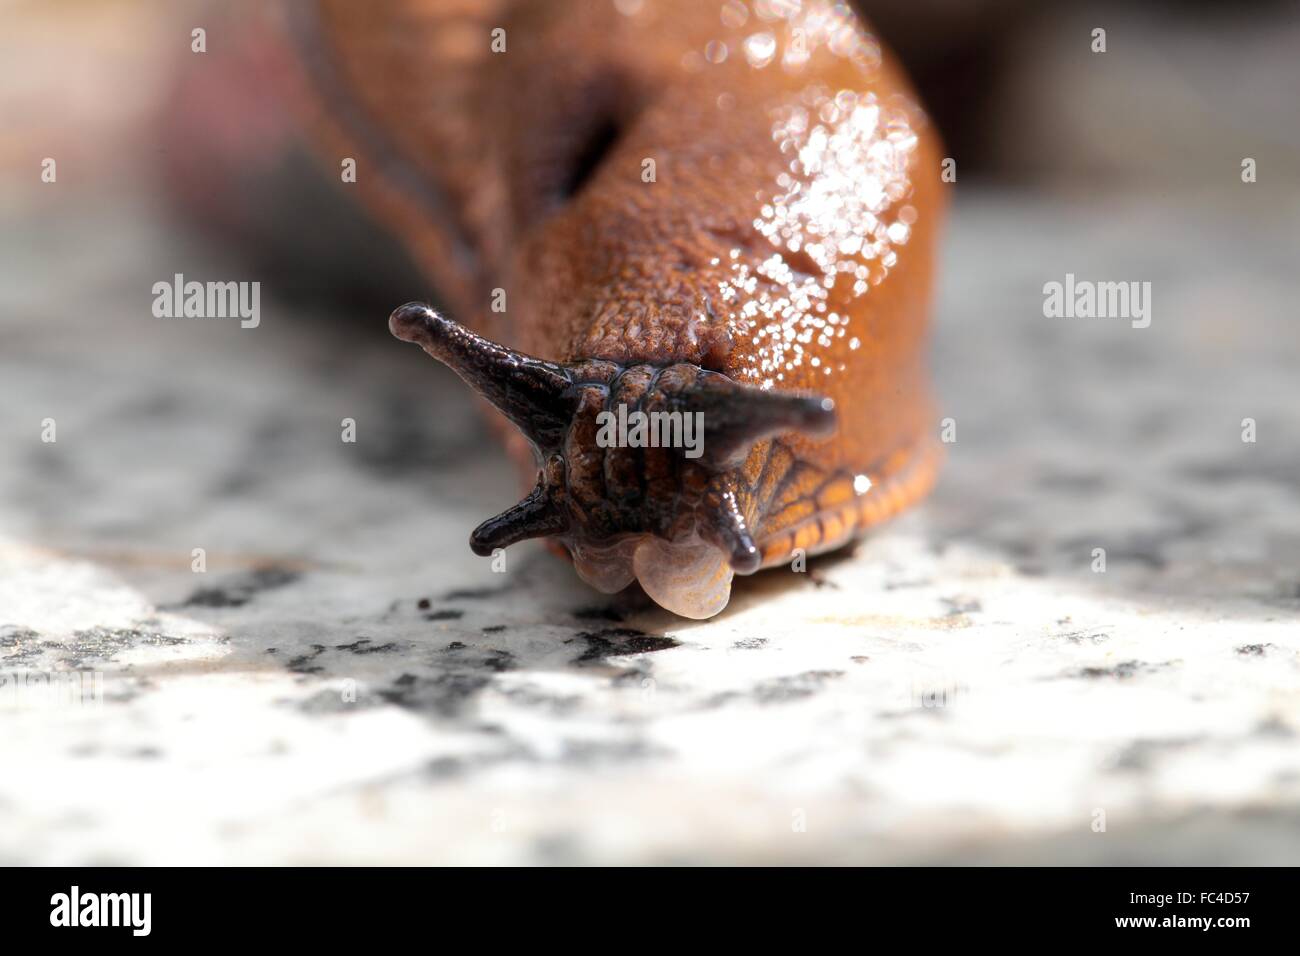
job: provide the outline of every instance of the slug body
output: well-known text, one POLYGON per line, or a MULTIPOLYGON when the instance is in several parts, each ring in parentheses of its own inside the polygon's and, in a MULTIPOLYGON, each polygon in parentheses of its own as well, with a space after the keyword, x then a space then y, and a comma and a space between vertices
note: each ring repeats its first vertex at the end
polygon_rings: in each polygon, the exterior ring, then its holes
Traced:
POLYGON ((707 618, 725 607, 733 577, 842 545, 925 494, 938 460, 925 356, 934 251, 943 208, 938 140, 899 71, 849 5, 816 0, 576 0, 543 3, 401 0, 365 5, 323 0, 300 31, 326 135, 376 173, 357 177, 369 202, 406 240, 456 322, 427 306, 405 305, 390 318, 391 330, 447 364, 514 424, 506 440, 532 489, 521 503, 477 528, 470 542, 480 554, 528 537, 549 536, 572 556, 579 575, 599 589, 614 592, 636 580, 662 606, 687 617, 707 618), (602 441, 601 428, 620 409, 698 415, 704 430, 700 452, 602 441))

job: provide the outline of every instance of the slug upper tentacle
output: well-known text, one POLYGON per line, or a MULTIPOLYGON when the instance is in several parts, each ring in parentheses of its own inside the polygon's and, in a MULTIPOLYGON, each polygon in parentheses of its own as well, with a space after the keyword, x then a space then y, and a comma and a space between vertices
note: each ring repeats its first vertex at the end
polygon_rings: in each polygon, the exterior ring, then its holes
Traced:
POLYGON ((417 344, 454 371, 479 394, 501 412, 532 441, 541 445, 553 445, 563 434, 576 410, 576 397, 569 372, 561 365, 526 356, 485 339, 428 307, 414 302, 393 311, 389 321, 390 332, 397 338, 417 344))

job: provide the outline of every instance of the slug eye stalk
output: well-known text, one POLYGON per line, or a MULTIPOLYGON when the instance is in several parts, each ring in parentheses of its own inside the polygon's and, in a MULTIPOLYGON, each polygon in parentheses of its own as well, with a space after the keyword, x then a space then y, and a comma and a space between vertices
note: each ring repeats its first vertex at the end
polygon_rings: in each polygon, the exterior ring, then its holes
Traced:
POLYGON ((539 447, 552 447, 561 441, 577 410, 578 398, 570 372, 563 366, 528 356, 483 338, 425 304, 409 303, 392 312, 388 327, 395 337, 421 346, 428 354, 448 367, 476 392, 501 412, 531 441, 539 447))

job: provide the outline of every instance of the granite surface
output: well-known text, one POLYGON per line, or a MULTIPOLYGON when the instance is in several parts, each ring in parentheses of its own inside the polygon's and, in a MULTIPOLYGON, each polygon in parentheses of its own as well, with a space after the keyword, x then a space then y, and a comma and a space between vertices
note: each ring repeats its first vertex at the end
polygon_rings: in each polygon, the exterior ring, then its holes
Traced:
POLYGON ((1298 202, 1023 201, 972 191, 957 205, 947 242, 934 357, 945 407, 957 430, 940 487, 929 501, 846 554, 741 582, 726 613, 706 623, 677 620, 640 599, 601 597, 535 543, 511 549, 504 574, 466 548, 470 527, 517 496, 511 472, 453 377, 387 334, 384 314, 323 317, 264 282, 261 325, 152 317, 150 285, 174 274, 255 279, 137 205, 20 211, 24 227, 0 233, 0 430, 0 863, 1294 862, 1300 859, 1300 340, 1295 313, 1298 202), (1044 318, 1042 285, 1065 275, 1153 282, 1153 322, 1044 318), (76 704, 43 687, 64 672, 101 674, 76 704), (356 442, 341 441, 342 419, 356 420, 356 442), (1256 442, 1242 442, 1244 418, 1256 421, 1256 442))

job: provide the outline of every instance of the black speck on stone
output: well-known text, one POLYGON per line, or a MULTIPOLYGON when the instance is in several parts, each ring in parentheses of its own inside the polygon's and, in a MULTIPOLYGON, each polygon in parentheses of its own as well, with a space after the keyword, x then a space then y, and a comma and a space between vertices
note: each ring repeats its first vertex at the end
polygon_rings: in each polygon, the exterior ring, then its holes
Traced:
POLYGON ((452 641, 447 647, 448 650, 462 650, 467 646, 463 642, 457 641, 452 641))
POLYGON ((1138 667, 1137 662, 1130 661, 1118 664, 1112 668, 1092 667, 1081 668, 1076 672, 1078 676, 1090 679, 1096 679, 1110 677, 1121 679, 1131 678, 1137 671, 1138 667))
POLYGON ((503 631, 507 628, 503 625, 484 626, 481 630, 485 633, 498 633, 503 631))
POLYGON ((378 692, 377 696, 390 703, 412 710, 431 713, 450 718, 459 714, 476 694, 491 682, 491 675, 457 671, 450 671, 422 679, 413 678, 409 681, 399 679, 389 688, 378 692))
POLYGON ((1119 680, 1127 680, 1142 672, 1160 670, 1170 666, 1170 662, 1144 662, 1133 660, 1128 660, 1117 664, 1111 667, 1086 667, 1070 672, 1067 676, 1095 679, 1113 678, 1119 680))
POLYGON ((197 589, 180 607, 210 607, 214 608, 239 607, 248 603, 259 593, 284 587, 300 578, 300 572, 281 568, 261 568, 245 574, 234 576, 220 586, 197 589))
POLYGON ((464 616, 464 611, 457 609, 443 609, 422 615, 424 620, 429 621, 457 620, 464 616))
POLYGON ((761 682, 753 688, 752 696, 760 704, 782 703, 811 696, 821 690, 828 681, 842 677, 844 672, 836 670, 813 670, 794 675, 774 679, 761 682))
POLYGON ((427 598, 421 598, 417 603, 417 608, 421 610, 428 610, 431 606, 431 601, 427 598))
POLYGON ((229 591, 219 588, 202 588, 193 592, 181 606, 186 607, 237 607, 246 604, 252 598, 241 593, 229 591))
POLYGON ((1108 640, 1109 635, 1103 627, 1091 630, 1085 629, 1069 631, 1054 636, 1058 639, 1063 639, 1072 644, 1097 644, 1108 640))
POLYGON ((611 627, 592 632, 579 632, 576 637, 587 642, 587 649, 572 662, 576 664, 584 664, 603 660, 607 657, 656 652, 680 646, 680 642, 664 636, 647 634, 639 630, 622 627, 611 627))
POLYGON ((344 644, 336 645, 336 649, 349 651, 358 654, 384 653, 396 650, 398 645, 394 642, 374 646, 370 638, 361 638, 350 644, 344 644))
POLYGON ((506 587, 460 589, 454 590, 442 595, 441 600, 447 601, 466 600, 480 600, 492 597, 504 591, 506 587))
POLYGON ((321 673, 325 668, 311 664, 314 660, 326 651, 326 646, 318 644, 312 644, 312 653, 300 655, 290 660, 286 666, 291 672, 307 674, 321 673))
POLYGON ((1266 648, 1270 645, 1260 644, 1250 644, 1237 647, 1235 650, 1237 654, 1245 656, 1264 656, 1266 648))
POLYGON ((573 612, 573 617, 580 620, 602 620, 614 622, 621 622, 624 618, 617 608, 611 605, 605 605, 578 609, 573 612))

